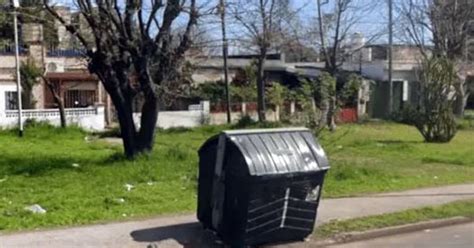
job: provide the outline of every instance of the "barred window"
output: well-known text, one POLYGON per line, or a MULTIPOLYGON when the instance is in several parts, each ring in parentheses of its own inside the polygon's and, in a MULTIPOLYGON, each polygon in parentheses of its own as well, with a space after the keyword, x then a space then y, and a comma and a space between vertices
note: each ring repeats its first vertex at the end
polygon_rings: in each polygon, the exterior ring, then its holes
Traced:
POLYGON ((93 106, 96 101, 96 92, 93 90, 69 90, 65 92, 64 100, 66 109, 67 108, 71 108, 86 107, 93 106))
POLYGON ((17 99, 17 92, 13 91, 6 91, 5 94, 5 105, 6 103, 5 109, 8 110, 14 110, 18 108, 17 99))

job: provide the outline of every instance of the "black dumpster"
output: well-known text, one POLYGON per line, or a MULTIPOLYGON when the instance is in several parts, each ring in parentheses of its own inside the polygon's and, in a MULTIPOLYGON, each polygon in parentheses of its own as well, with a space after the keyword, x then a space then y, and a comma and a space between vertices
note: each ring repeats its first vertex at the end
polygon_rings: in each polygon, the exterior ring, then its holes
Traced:
POLYGON ((329 168, 328 161, 324 152, 309 130, 305 128, 293 128, 289 129, 269 129, 225 131, 220 134, 209 139, 199 150, 198 218, 205 228, 213 230, 226 243, 233 246, 254 245, 269 243, 302 240, 312 233, 315 222, 325 174, 329 168))

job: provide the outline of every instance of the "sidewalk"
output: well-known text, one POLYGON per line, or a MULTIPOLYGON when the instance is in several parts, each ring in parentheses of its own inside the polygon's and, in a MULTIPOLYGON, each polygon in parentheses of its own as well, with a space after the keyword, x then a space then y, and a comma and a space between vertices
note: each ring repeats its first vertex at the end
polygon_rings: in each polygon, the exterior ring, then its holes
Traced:
MULTIPOLYGON (((184 216, 170 216, 139 221, 135 221, 88 226, 63 229, 0 235, 0 247, 7 247, 125 247, 146 247, 151 243, 156 244, 152 247, 212 247, 213 237, 208 233, 204 233, 194 214, 184 216)), ((433 205, 439 205, 458 200, 474 198, 474 184, 467 184, 433 188, 419 189, 393 193, 380 194, 363 197, 332 199, 322 200, 319 210, 317 226, 334 219, 346 219, 393 212, 433 205)))

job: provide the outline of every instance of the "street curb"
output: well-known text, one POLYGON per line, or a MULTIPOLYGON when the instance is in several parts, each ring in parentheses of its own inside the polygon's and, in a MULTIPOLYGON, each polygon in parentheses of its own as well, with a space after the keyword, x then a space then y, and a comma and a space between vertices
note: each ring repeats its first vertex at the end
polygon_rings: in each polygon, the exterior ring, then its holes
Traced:
POLYGON ((461 217, 452 217, 454 218, 435 220, 425 221, 421 222, 403 225, 378 229, 359 232, 351 232, 339 234, 330 239, 322 240, 316 240, 310 243, 316 247, 323 247, 332 245, 352 242, 365 240, 377 238, 387 236, 419 231, 421 230, 438 228, 453 225, 462 224, 466 223, 473 222, 474 220, 473 218, 461 217))

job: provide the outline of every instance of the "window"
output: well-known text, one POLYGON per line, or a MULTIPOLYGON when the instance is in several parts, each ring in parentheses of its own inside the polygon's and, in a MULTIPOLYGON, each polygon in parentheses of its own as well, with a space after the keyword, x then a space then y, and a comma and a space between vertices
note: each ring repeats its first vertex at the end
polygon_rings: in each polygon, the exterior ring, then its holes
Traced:
POLYGON ((17 99, 17 92, 13 91, 6 91, 5 94, 5 109, 8 110, 14 110, 18 108, 17 99))
POLYGON ((65 92, 64 103, 65 101, 65 107, 68 108, 78 108, 92 106, 96 101, 96 92, 93 90, 69 90, 65 92))

